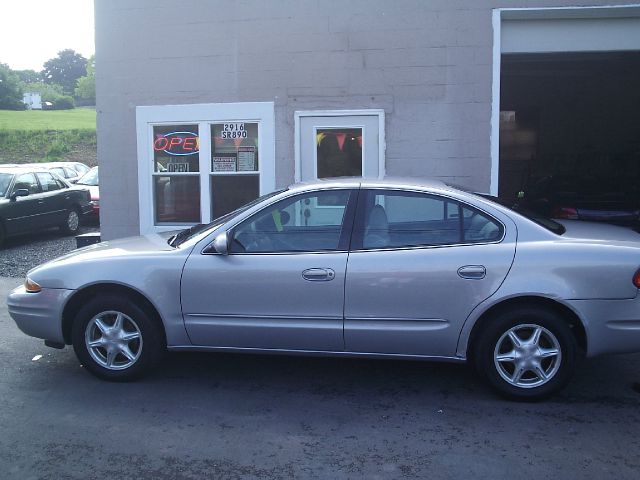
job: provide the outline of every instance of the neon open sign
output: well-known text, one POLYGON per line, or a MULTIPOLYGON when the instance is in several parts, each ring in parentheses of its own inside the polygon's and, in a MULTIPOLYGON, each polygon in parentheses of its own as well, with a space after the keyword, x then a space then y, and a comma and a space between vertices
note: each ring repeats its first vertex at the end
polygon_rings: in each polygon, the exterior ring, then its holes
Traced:
POLYGON ((197 154, 199 151, 199 139, 197 135, 192 132, 182 131, 177 131, 161 135, 156 136, 154 143, 154 151, 159 152, 161 151, 169 155, 177 156, 181 156, 197 154))

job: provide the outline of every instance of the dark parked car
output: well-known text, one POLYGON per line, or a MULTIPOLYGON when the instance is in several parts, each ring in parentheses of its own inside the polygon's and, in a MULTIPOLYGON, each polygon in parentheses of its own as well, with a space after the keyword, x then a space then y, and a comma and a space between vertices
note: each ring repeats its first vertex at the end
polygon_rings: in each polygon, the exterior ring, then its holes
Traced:
POLYGON ((74 187, 60 177, 45 168, 13 166, 15 167, 0 166, 0 244, 8 236, 42 230, 51 227, 58 227, 66 233, 72 234, 78 231, 80 218, 91 211, 90 194, 88 188, 74 187))
POLYGON ((640 184, 631 178, 626 179, 607 177, 557 175, 542 178, 530 183, 518 205, 526 209, 551 218, 603 222, 624 226, 638 228, 640 224, 640 184))

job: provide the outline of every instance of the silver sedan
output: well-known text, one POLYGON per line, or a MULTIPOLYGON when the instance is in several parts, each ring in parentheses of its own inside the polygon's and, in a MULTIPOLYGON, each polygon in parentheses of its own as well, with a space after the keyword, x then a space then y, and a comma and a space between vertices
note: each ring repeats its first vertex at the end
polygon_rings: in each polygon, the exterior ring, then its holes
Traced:
POLYGON ((30 271, 24 285, 13 291, 8 298, 9 312, 21 330, 56 348, 71 345, 87 370, 106 380, 126 380, 140 376, 156 364, 165 350, 188 350, 278 353, 473 362, 491 386, 510 398, 535 399, 554 393, 567 384, 579 356, 640 351, 640 236, 635 232, 612 226, 528 218, 488 199, 437 182, 343 179, 298 185, 267 195, 207 225, 198 225, 170 237, 156 234, 107 242, 81 249, 30 271))

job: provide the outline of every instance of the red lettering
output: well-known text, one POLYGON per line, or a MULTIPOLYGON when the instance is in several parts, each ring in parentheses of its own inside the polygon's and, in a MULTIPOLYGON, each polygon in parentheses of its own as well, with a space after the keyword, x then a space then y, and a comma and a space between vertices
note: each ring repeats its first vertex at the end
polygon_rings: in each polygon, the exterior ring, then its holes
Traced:
POLYGON ((159 137, 161 138, 157 138, 154 142, 154 150, 157 151, 162 151, 166 149, 169 143, 168 139, 165 137, 159 137))
POLYGON ((183 145, 183 149, 186 151, 192 151, 195 149, 196 145, 196 138, 192 137, 188 138, 184 138, 183 145))
POLYGON ((169 150, 172 150, 174 146, 178 146, 182 144, 183 140, 183 138, 179 137, 174 137, 170 139, 169 144, 169 150))
POLYGON ((199 150, 199 139, 197 135, 189 134, 190 136, 179 136, 177 131, 173 133, 170 133, 165 136, 160 136, 155 139, 153 145, 155 151, 163 151, 171 155, 193 154, 199 150), (188 153, 181 153, 183 152, 190 152, 188 153))

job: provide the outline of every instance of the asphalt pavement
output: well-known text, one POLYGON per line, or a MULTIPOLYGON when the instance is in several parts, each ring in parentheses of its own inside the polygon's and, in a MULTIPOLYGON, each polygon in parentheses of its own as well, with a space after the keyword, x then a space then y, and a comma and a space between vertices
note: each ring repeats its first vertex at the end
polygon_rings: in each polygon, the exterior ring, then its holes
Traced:
POLYGON ((4 298, 22 279, 0 277, 0 405, 0 479, 10 479, 300 479, 491 478, 640 479, 640 355, 614 356, 583 361, 571 385, 558 396, 542 403, 514 403, 498 398, 466 366, 434 363, 192 353, 170 354, 155 373, 139 382, 122 384, 99 381, 84 371, 69 347, 62 350, 47 349, 41 341, 22 334, 7 314, 4 298))

